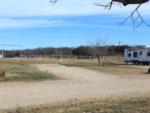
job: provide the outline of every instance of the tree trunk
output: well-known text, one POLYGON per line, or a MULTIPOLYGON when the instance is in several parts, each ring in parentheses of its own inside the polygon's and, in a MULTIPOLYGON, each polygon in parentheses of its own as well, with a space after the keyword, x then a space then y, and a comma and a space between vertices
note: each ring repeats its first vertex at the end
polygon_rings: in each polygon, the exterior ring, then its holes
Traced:
POLYGON ((101 56, 97 55, 98 64, 100 67, 101 62, 100 61, 100 57, 101 56))

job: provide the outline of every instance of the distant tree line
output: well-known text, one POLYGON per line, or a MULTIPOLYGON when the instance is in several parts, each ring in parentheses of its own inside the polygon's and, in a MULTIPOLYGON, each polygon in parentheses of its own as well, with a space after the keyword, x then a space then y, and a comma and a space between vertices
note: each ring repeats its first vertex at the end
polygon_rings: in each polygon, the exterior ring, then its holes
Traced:
MULTIPOLYGON (((4 57, 8 58, 19 57, 27 57, 25 58, 32 57, 36 57, 34 56, 40 57, 41 55, 41 57, 58 56, 63 55, 63 56, 67 55, 74 56, 95 56, 96 53, 95 48, 94 46, 80 46, 78 47, 66 47, 56 48, 52 47, 42 48, 31 49, 21 50, 3 50, 4 56, 4 57)), ((119 55, 123 55, 124 51, 124 49, 130 47, 127 45, 123 45, 119 46, 115 45, 110 45, 112 46, 104 46, 103 49, 104 52, 102 53, 106 56, 112 56, 119 55)), ((1 52, 2 54, 2 51, 1 52)))

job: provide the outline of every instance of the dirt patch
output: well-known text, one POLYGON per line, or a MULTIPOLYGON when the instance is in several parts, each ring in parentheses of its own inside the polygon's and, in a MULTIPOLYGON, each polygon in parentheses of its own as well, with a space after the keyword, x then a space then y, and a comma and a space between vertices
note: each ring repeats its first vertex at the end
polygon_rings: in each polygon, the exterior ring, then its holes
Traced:
POLYGON ((137 95, 144 95, 149 93, 150 91, 150 77, 148 76, 143 76, 134 78, 121 78, 117 76, 101 73, 94 71, 86 69, 84 69, 76 67, 68 67, 60 65, 50 65, 44 64, 46 65, 39 64, 41 65, 34 65, 37 67, 41 70, 49 72, 62 78, 66 78, 64 80, 52 81, 30 82, 22 82, 4 83, 0 83, 0 109, 4 109, 21 106, 26 106, 43 104, 50 103, 56 103, 62 101, 66 101, 72 99, 76 99, 80 100, 90 98, 102 98, 114 96, 137 95))

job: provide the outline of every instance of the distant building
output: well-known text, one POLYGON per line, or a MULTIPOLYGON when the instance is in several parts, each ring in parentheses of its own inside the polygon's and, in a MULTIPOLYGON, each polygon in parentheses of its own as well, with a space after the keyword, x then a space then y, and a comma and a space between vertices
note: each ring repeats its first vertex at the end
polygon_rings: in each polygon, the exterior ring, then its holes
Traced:
POLYGON ((150 47, 142 46, 137 46, 135 47, 130 48, 126 49, 125 48, 124 55, 124 59, 126 63, 141 64, 141 63, 144 64, 149 65, 150 63, 150 47))
POLYGON ((0 54, 0 58, 3 58, 3 56, 4 55, 0 54))

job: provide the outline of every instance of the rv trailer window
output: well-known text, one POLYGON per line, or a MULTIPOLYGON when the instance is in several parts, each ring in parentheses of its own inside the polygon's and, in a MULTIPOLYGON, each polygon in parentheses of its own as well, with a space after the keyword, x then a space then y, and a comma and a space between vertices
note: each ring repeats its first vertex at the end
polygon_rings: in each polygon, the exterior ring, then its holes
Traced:
POLYGON ((130 52, 131 52, 131 49, 127 50, 130 52))
POLYGON ((129 52, 128 57, 131 57, 131 53, 130 54, 129 52))
POLYGON ((138 53, 136 52, 134 52, 133 55, 134 58, 137 58, 138 57, 138 53))
POLYGON ((142 55, 142 51, 140 51, 140 55, 142 55))
POLYGON ((149 56, 150 58, 150 52, 146 54, 148 55, 146 56, 149 56))

